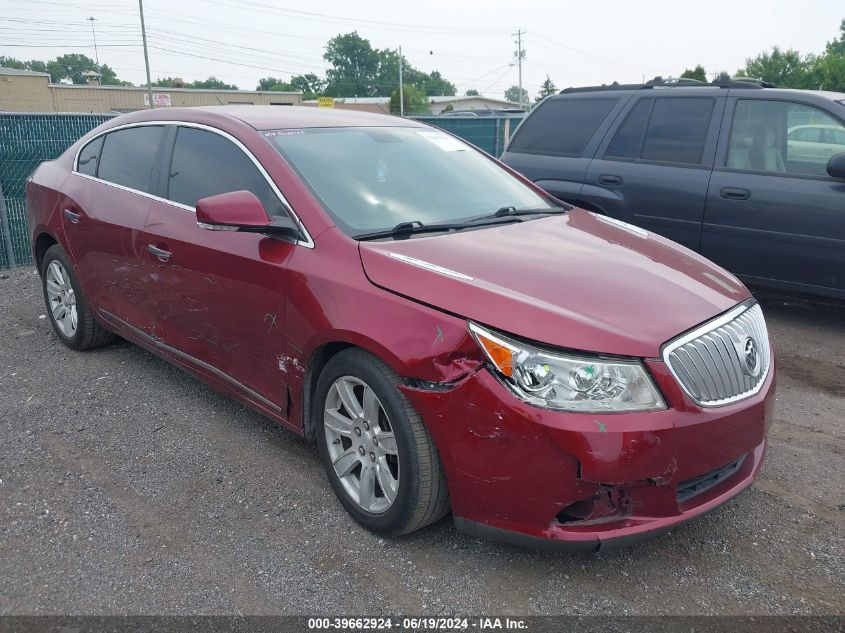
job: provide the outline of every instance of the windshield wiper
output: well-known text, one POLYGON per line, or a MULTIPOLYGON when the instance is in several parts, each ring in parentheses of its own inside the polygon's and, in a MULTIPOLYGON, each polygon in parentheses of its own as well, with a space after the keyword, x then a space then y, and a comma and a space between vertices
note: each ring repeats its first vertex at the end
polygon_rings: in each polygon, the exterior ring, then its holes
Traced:
POLYGON ((495 213, 478 217, 467 221, 469 223, 493 218, 512 217, 534 215, 563 214, 569 210, 569 207, 530 208, 520 209, 513 206, 505 206, 498 209, 495 213))
POLYGON ((502 224, 521 221, 520 219, 507 216, 486 216, 458 223, 440 223, 427 225, 418 220, 402 222, 390 229, 354 235, 353 238, 361 241, 393 237, 398 238, 408 237, 415 234, 461 230, 474 226, 502 224))

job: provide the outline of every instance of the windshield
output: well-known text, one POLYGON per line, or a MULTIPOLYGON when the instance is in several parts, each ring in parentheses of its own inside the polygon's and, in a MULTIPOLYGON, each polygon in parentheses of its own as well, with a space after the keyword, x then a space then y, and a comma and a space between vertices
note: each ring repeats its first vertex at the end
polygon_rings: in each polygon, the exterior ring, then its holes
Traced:
POLYGON ((421 222, 426 225, 461 221, 493 213, 505 206, 520 209, 552 209, 551 201, 536 193, 471 146, 443 132, 428 128, 406 127, 365 127, 361 128, 322 128, 272 131, 264 134, 307 183, 340 228, 352 236, 374 231, 387 230, 404 222, 421 222))

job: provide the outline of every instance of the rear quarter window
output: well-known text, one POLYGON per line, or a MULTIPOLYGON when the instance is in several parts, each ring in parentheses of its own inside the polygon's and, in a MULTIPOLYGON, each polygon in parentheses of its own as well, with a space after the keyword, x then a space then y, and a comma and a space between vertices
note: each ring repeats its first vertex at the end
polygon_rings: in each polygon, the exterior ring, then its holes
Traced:
POLYGON ((152 172, 164 130, 163 126, 143 126, 124 129, 109 133, 105 137, 99 159, 98 178, 136 190, 148 193, 152 193, 152 172))
POLYGON ((508 151, 513 152, 550 155, 577 156, 581 154, 598 127, 606 117, 617 102, 617 98, 605 99, 549 99, 527 118, 510 144, 508 151))
POLYGON ((99 157, 103 143, 104 137, 100 136, 83 147, 78 156, 77 167, 77 172, 91 176, 96 176, 99 157))

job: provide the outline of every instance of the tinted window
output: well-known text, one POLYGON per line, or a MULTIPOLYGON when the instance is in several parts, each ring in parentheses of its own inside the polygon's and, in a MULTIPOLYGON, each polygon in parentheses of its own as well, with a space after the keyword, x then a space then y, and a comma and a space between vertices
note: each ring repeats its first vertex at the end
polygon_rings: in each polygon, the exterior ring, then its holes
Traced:
POLYGON ((78 158, 78 164, 77 169, 80 173, 96 177, 99 155, 105 138, 102 136, 90 142, 80 151, 78 158))
POLYGON ((193 207, 199 199, 219 194, 243 190, 250 191, 258 197, 270 217, 284 215, 283 206, 260 171, 248 156, 231 141, 215 133, 192 128, 180 127, 177 134, 168 181, 168 196, 171 200, 193 207))
POLYGON ((618 99, 548 99, 525 121, 509 147, 509 151, 518 152, 557 155, 580 155, 598 127, 616 103, 618 99))
POLYGON ((653 99, 641 99, 629 113, 617 132, 605 155, 609 157, 626 158, 640 158, 645 130, 653 103, 653 99))
POLYGON ((643 160, 690 164, 700 163, 715 101, 710 98, 660 98, 655 100, 648 126, 641 156, 643 160))
POLYGON ((155 160, 164 129, 162 126, 147 126, 124 129, 107 134, 101 152, 97 176, 102 179, 134 189, 148 193, 152 191, 151 178, 155 160))
POLYGON ((827 177, 826 165, 832 155, 845 152, 845 126, 837 119, 817 108, 802 104, 784 101, 743 99, 737 102, 732 125, 727 167, 734 169, 827 177))

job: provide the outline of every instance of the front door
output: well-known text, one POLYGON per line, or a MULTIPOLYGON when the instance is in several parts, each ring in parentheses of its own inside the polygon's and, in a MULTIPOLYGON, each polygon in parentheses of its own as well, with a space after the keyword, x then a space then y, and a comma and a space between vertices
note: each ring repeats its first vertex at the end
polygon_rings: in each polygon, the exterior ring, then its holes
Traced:
POLYGON ((168 167, 162 175, 162 195, 170 201, 156 200, 151 206, 144 233, 151 283, 149 294, 155 318, 155 334, 159 341, 204 371, 210 372, 265 406, 280 412, 285 411, 289 365, 285 355, 285 309, 286 261, 296 246, 292 243, 252 233, 206 229, 198 226, 194 209, 197 200, 225 192, 247 190, 256 194, 270 215, 285 213, 280 201, 256 163, 229 139, 210 130, 179 126, 168 167))
POLYGON ((830 178, 826 172, 826 140, 835 139, 834 131, 845 134, 845 125, 831 114, 811 106, 787 101, 748 98, 737 100, 733 106, 733 116, 726 117, 730 123, 730 137, 726 139, 722 165, 714 170, 709 187, 702 237, 702 254, 752 283, 845 296, 845 182, 830 178), (818 147, 810 147, 816 138, 818 147))

